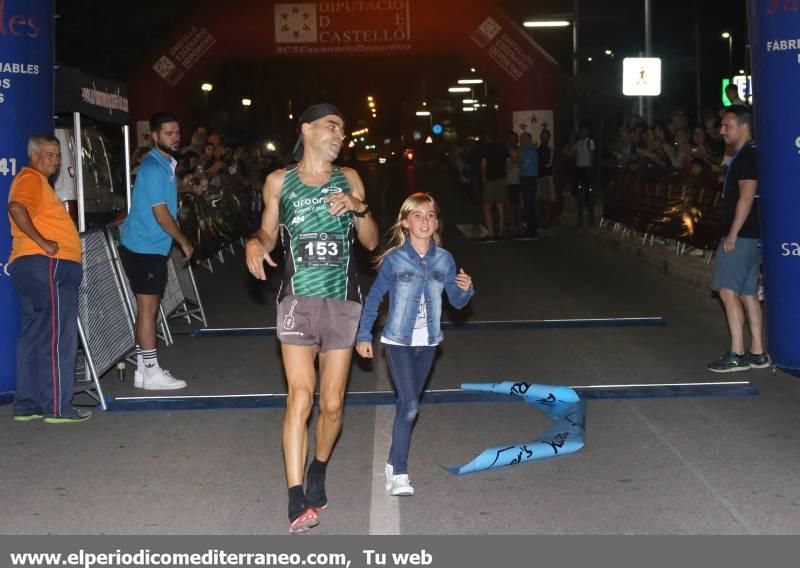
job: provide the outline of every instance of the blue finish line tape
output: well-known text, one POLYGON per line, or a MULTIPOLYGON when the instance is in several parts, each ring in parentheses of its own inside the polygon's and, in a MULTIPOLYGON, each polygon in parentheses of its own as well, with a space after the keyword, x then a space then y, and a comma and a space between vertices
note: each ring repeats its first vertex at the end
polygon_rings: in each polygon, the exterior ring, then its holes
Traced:
POLYGON ((508 446, 489 448, 483 451, 471 461, 463 465, 446 467, 451 473, 459 475, 563 455, 574 453, 580 450, 584 445, 586 417, 586 401, 582 399, 574 389, 564 386, 539 385, 522 382, 507 381, 502 383, 462 384, 462 390, 502 394, 510 398, 519 398, 541 410, 553 420, 553 426, 540 436, 529 442, 508 446))
MULTIPOLYGON (((473 321, 461 323, 447 322, 442 322, 440 327, 444 330, 460 331, 489 330, 520 330, 543 329, 594 328, 621 327, 651 327, 666 326, 666 322, 663 317, 625 317, 621 318, 548 319, 544 320, 505 320, 473 321)), ((238 327, 236 328, 202 328, 188 333, 194 337, 237 337, 260 336, 274 336, 276 332, 276 327, 238 327)), ((377 327, 375 331, 380 331, 381 327, 377 327)))
MULTIPOLYGON (((748 381, 728 382, 613 385, 581 386, 568 387, 577 393, 582 400, 639 399, 723 397, 743 397, 759 395, 758 390, 748 381)), ((227 395, 202 395, 107 397, 108 411, 161 411, 194 410, 285 408, 287 394, 279 393, 227 395)), ((421 400, 423 404, 505 403, 520 402, 518 398, 499 393, 456 389, 426 390, 421 400)), ((373 406, 394 405, 396 400, 394 391, 368 391, 364 392, 347 392, 344 404, 352 406, 373 406)))

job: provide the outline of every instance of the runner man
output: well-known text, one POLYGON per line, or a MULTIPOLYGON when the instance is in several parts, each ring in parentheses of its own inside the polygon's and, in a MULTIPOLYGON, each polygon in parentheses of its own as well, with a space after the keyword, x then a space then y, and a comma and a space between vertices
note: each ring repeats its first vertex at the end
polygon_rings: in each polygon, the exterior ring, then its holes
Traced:
POLYGON ((361 296, 352 248, 356 237, 367 250, 375 250, 379 241, 378 228, 365 201, 365 190, 359 175, 351 168, 340 168, 334 165, 345 137, 343 116, 333 104, 318 104, 307 109, 299 118, 299 136, 294 155, 300 163, 271 173, 267 178, 263 190, 265 207, 260 228, 246 246, 247 269, 258 279, 266 280, 263 260, 273 267, 277 266, 269 254, 276 245, 279 234, 285 255, 285 270, 278 295, 277 328, 288 385, 287 408, 283 428, 283 449, 289 496, 290 533, 305 532, 319 523, 318 513, 328 504, 324 483, 327 463, 342 426, 343 399, 361 310, 361 296), (320 374, 320 413, 316 427, 315 456, 308 469, 306 491, 303 485, 308 442, 307 423, 312 407, 316 382, 315 361, 318 353, 320 374))

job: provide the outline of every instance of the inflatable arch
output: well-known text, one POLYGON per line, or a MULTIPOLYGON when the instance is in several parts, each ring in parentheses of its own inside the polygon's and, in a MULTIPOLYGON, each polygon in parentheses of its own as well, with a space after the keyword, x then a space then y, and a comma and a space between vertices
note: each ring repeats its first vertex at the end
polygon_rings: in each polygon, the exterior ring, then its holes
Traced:
POLYGON ((276 2, 261 0, 247 0, 236 5, 236 10, 220 10, 218 2, 201 3, 176 26, 174 32, 129 79, 130 114, 135 121, 145 120, 154 112, 165 109, 179 110, 206 78, 227 59, 235 57, 310 58, 353 56, 376 57, 442 55, 456 55, 476 66, 499 93, 498 133, 527 129, 539 130, 545 122, 552 131, 557 116, 560 93, 560 72, 557 64, 522 28, 488 0, 366 0, 302 2, 276 2))

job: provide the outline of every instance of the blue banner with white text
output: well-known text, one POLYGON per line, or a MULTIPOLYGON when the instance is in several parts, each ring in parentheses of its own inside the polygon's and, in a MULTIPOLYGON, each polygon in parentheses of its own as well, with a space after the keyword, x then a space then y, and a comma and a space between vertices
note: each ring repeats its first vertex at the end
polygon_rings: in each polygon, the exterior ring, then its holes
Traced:
POLYGON ((53 40, 54 0, 0 0, 0 315, 0 403, 8 402, 16 386, 15 367, 16 340, 19 330, 19 312, 18 301, 8 274, 7 260, 12 245, 7 210, 8 194, 13 178, 27 162, 27 140, 32 134, 53 133, 53 40))
POLYGON ((800 296, 797 292, 800 281, 800 115, 797 108, 800 97, 800 7, 796 0, 751 0, 750 5, 751 47, 753 62, 753 98, 755 106, 755 135, 759 149, 759 204, 762 222, 762 244, 769 351, 776 366, 796 372, 800 370, 800 296))

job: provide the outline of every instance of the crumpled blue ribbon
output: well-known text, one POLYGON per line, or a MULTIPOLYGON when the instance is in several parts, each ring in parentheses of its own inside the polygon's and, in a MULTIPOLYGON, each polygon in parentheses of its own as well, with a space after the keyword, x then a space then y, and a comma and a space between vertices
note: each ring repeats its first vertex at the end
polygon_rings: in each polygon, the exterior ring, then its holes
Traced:
POLYGON ((523 444, 492 448, 485 450, 470 462, 459 466, 446 467, 450 472, 459 475, 563 455, 573 453, 584 447, 586 404, 573 389, 565 386, 542 385, 523 382, 506 381, 499 383, 466 383, 461 385, 462 390, 489 392, 521 397, 527 402, 545 412, 555 422, 552 427, 534 440, 523 444))

